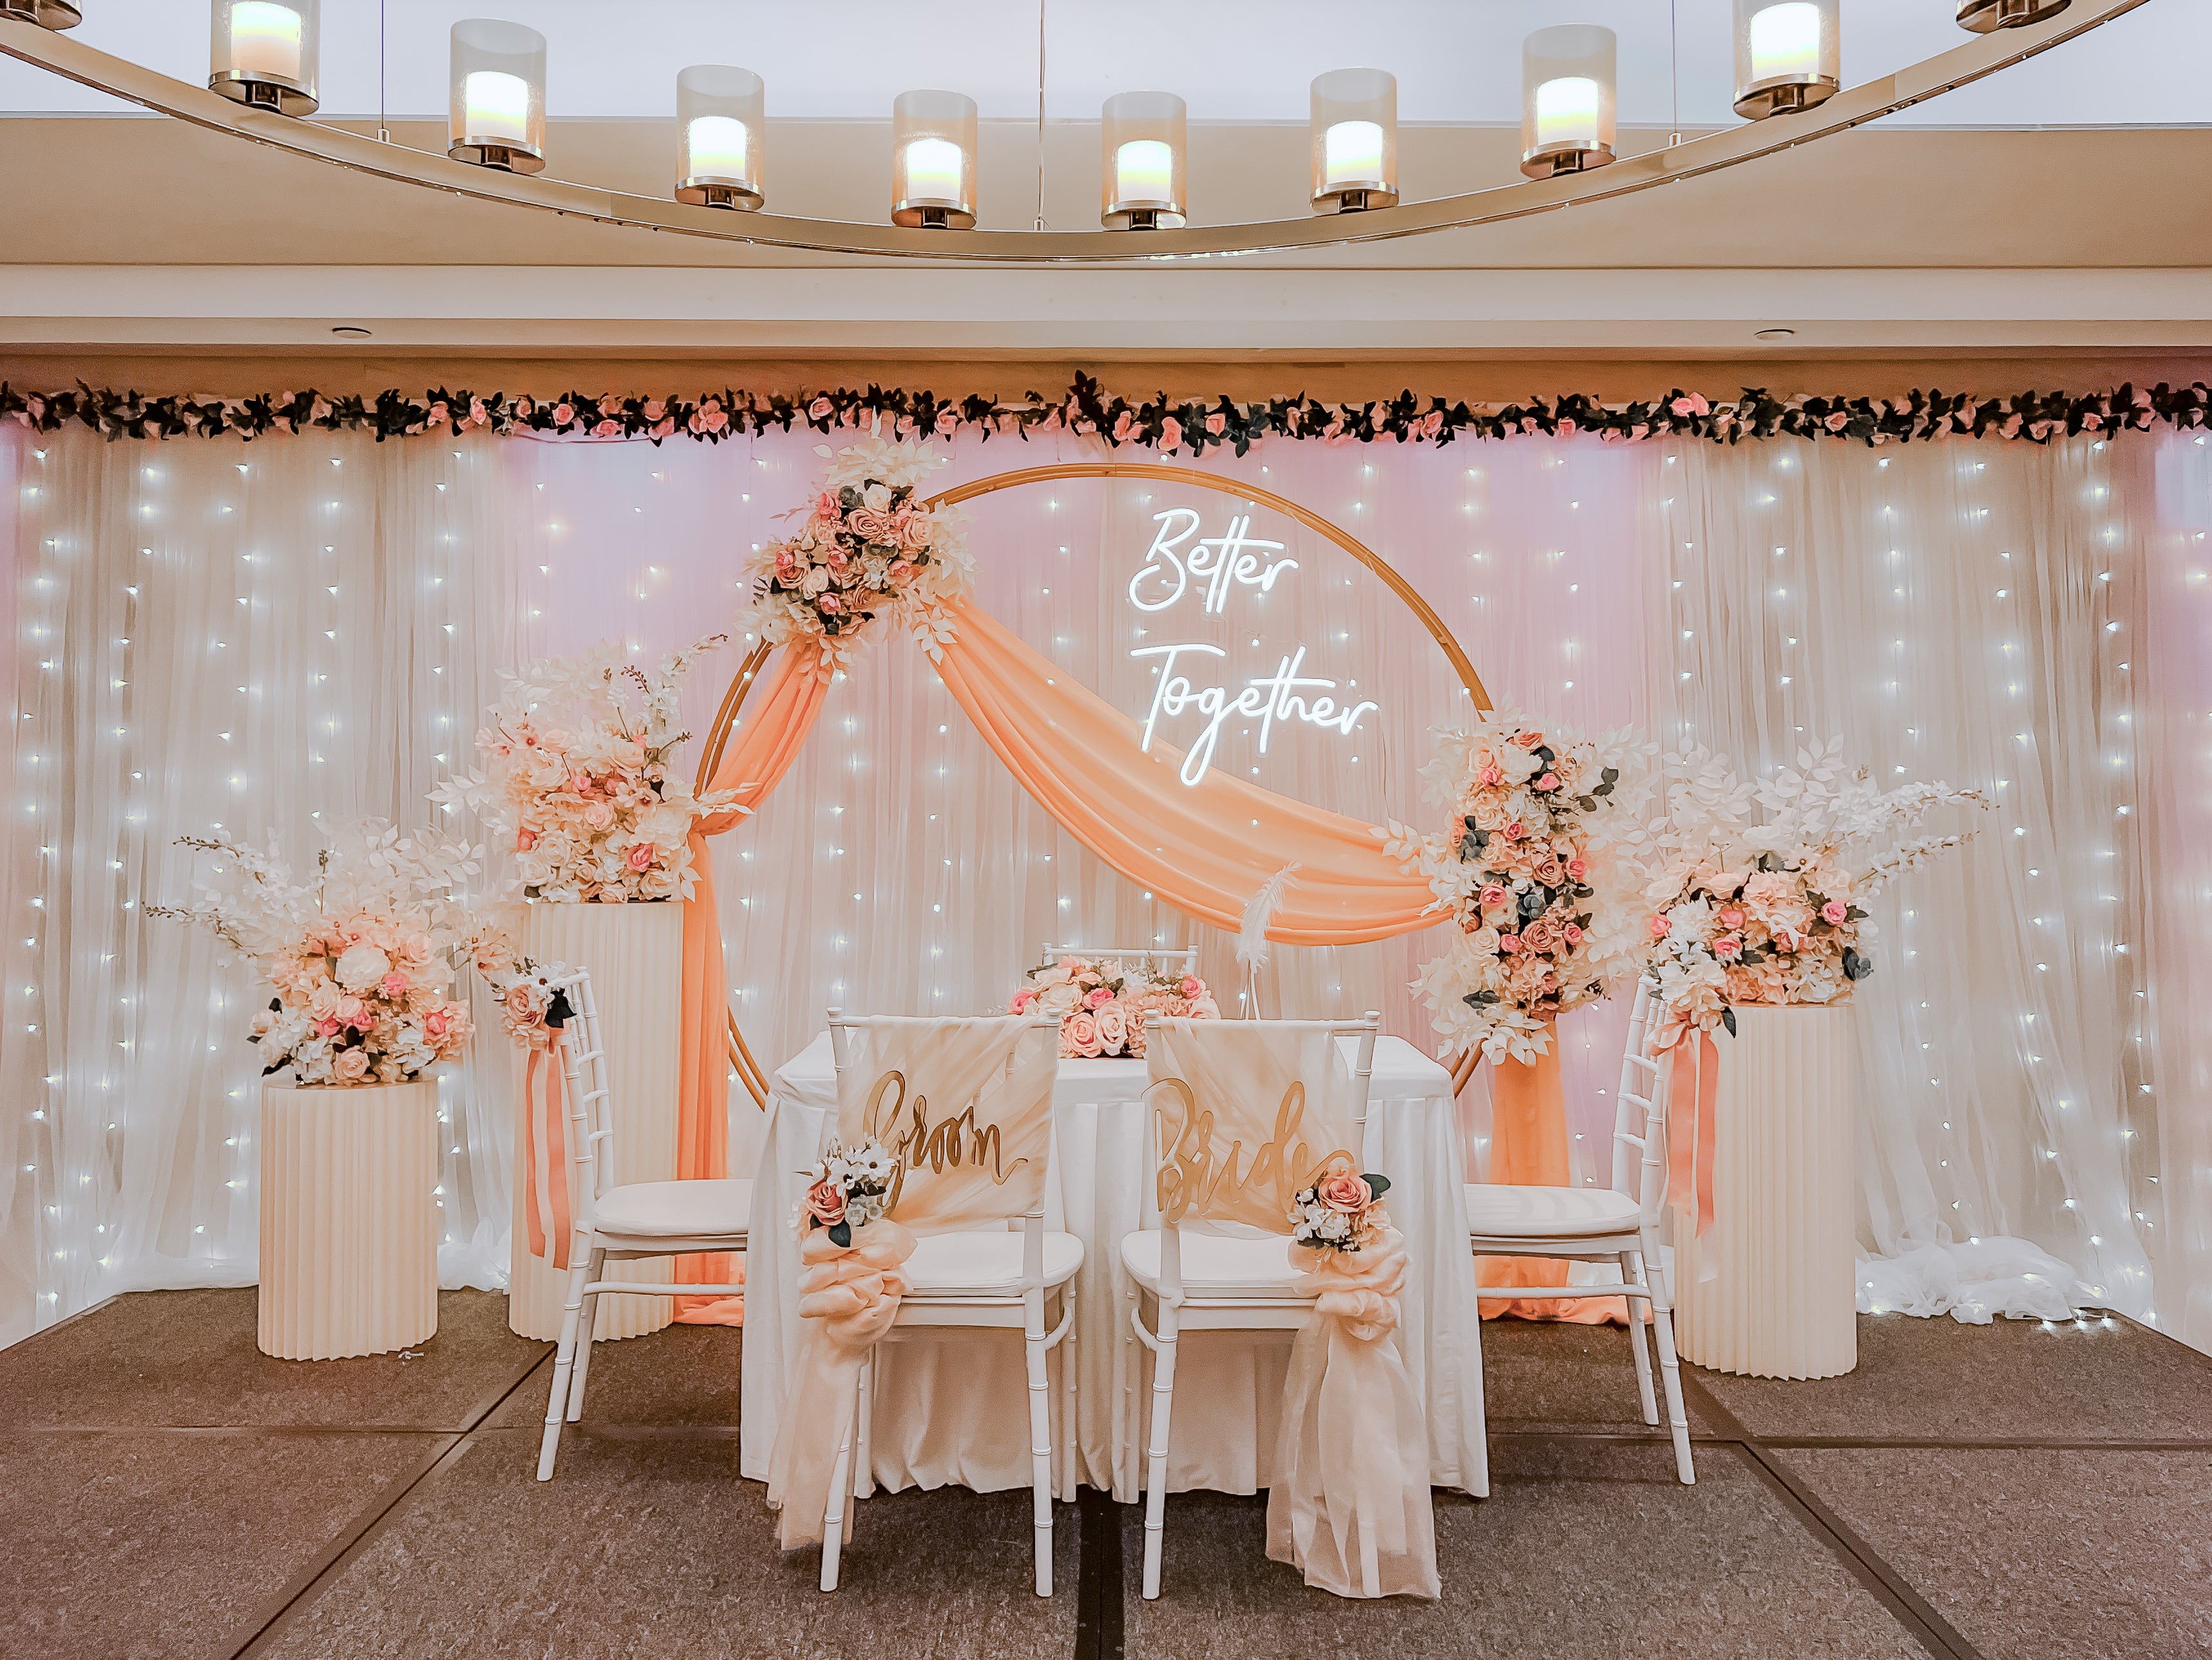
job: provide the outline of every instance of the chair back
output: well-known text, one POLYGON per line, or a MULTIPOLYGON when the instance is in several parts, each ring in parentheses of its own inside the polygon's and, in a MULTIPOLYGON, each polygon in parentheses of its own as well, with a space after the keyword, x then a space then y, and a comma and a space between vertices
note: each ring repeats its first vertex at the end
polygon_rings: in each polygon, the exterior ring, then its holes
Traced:
POLYGON ((551 990, 565 994, 570 1011, 568 1023, 559 1030, 557 1061, 565 1079, 572 1160, 579 1175, 575 1188, 579 1225, 593 1219, 597 1200, 617 1184, 616 1158, 603 1026, 588 970, 574 966, 550 982, 551 990))
POLYGON ((1168 1018, 1147 1023, 1148 1102, 1153 1116, 1158 1203, 1164 1227, 1170 1233, 1185 1223, 1234 1224, 1286 1235, 1292 1199, 1334 1154, 1361 1161, 1379 1012, 1356 1021, 1229 1021, 1168 1018), (1349 1063, 1339 1046, 1343 1037, 1357 1040, 1349 1063))
POLYGON ((1656 991, 1648 979, 1639 978, 1626 1037, 1616 1100, 1616 1119, 1613 1153, 1612 1185, 1615 1191, 1637 1201, 1642 1227, 1656 1227, 1666 1199, 1668 1113, 1671 1079, 1664 1058, 1655 1047, 1662 1023, 1656 991))
POLYGON ((918 1234, 951 1231, 1042 1213, 1052 1135, 1052 1104, 1058 1064, 1058 1022, 1027 1017, 847 1017, 833 1007, 829 1020, 838 1090, 836 1135, 849 1146, 872 1135, 901 1161, 890 1214, 918 1234))
POLYGON ((1091 947, 1046 942, 1042 945, 1040 967, 1049 967, 1065 957, 1072 955, 1108 965, 1124 975, 1136 969, 1147 966, 1166 970, 1172 969, 1186 976, 1195 975, 1199 955, 1197 947, 1174 949, 1158 947, 1091 947))

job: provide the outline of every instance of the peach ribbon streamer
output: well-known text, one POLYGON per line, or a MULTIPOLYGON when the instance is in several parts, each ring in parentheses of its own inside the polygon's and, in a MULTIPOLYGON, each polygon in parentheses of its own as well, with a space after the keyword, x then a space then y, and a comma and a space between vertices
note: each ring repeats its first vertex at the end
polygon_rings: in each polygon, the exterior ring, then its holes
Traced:
POLYGON ((528 1057, 520 1110, 525 1169, 531 1172, 526 1229, 531 1254, 564 1271, 568 1267, 574 1228, 569 1195, 570 1167, 567 1152, 563 1085, 565 1066, 562 1052, 565 1037, 556 1032, 547 1049, 532 1049, 528 1057), (545 1119, 544 1161, 538 1158, 536 1124, 541 1110, 545 1119), (548 1256, 548 1227, 541 1210, 541 1189, 552 1214, 551 1256, 548 1256), (538 1086, 541 1072, 545 1081, 542 1093, 538 1086))
POLYGON ((1267 1554, 1299 1568, 1307 1584, 1345 1597, 1439 1596, 1425 1421, 1395 1337, 1408 1260, 1402 1235, 1386 1226, 1380 1241, 1357 1253, 1291 1246, 1300 1291, 1318 1296, 1314 1312, 1296 1339, 1284 1392, 1276 1483, 1269 1489, 1267 1554))
MULTIPOLYGON (((1702 1239, 1711 1231, 1714 1219, 1715 1107, 1719 1079, 1718 1050, 1709 1033, 1691 1028, 1668 1049, 1669 1101, 1682 1099, 1672 1088, 1686 1062, 1695 1075, 1690 1098, 1695 1115, 1687 1136, 1674 1133, 1671 1123, 1668 1148, 1669 1199, 1684 1219, 1693 1220, 1695 1236, 1702 1239)), ((1709 1253, 1701 1262, 1700 1280, 1712 1278, 1717 1273, 1717 1258, 1709 1253)))
MULTIPOLYGON (((917 1246, 914 1234, 887 1216, 854 1231, 852 1246, 838 1247, 823 1229, 810 1229, 802 1243, 799 1310, 803 1323, 787 1402, 771 1453, 767 1504, 779 1513, 779 1541, 786 1551, 821 1541, 839 1440, 854 1424, 860 1366, 870 1349, 890 1329, 908 1286, 902 1267, 917 1246)), ((843 1495, 843 1536, 850 1539, 854 1517, 853 1482, 848 1479, 843 1495)))
MULTIPOLYGON (((744 814, 732 810, 700 821, 689 838, 697 883, 684 909, 677 1159, 678 1179, 720 1179, 727 1175, 728 1079, 725 1026, 728 1016, 726 968, 711 862, 705 839, 741 823, 744 814)), ((810 654, 789 648, 778 653, 754 690, 752 713, 733 735, 707 787, 711 790, 737 790, 741 807, 757 805, 788 769, 819 714, 830 682, 815 672, 810 654)), ((677 1298, 677 1320, 688 1323, 742 1324, 743 1298, 677 1298)), ((678 1283, 727 1282, 743 1271, 725 1254, 695 1254, 677 1258, 674 1273, 678 1283)))

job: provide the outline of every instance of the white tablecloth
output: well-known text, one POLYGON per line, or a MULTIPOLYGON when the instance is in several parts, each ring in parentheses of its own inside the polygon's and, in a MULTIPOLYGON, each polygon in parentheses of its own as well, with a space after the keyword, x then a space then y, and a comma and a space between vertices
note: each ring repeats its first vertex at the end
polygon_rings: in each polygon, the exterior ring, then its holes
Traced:
MULTIPOLYGON (((1129 1328, 1139 1291, 1122 1272, 1119 1244, 1127 1233, 1157 1224, 1142 1060, 1061 1061, 1056 1086, 1048 1226, 1074 1233, 1085 1243, 1073 1352, 1078 1375, 1079 1479, 1129 1503, 1139 1491, 1152 1360, 1129 1328)), ((1410 1261, 1399 1341, 1428 1418, 1433 1485, 1471 1488, 1482 1436, 1480 1324, 1463 1189, 1462 1144, 1447 1073, 1401 1039, 1384 1037, 1376 1044, 1364 1166, 1390 1177, 1389 1212, 1407 1240, 1410 1261)), ((880 1350, 872 1438, 875 1479, 891 1488, 958 1485, 984 1492, 1026 1486, 1030 1480, 1022 1347, 1018 1332, 938 1335, 921 1330, 880 1350)), ((798 1335, 796 1203, 835 1114, 836 1081, 826 1032, 775 1074, 756 1188, 743 1359, 741 1474, 764 1481, 798 1335)), ((1271 1484, 1279 1401, 1291 1340, 1289 1333, 1201 1333, 1185 1336, 1178 1361, 1170 1487, 1252 1493, 1271 1484)), ((1061 1426, 1063 1347, 1054 1354, 1054 1436, 1061 1426)))

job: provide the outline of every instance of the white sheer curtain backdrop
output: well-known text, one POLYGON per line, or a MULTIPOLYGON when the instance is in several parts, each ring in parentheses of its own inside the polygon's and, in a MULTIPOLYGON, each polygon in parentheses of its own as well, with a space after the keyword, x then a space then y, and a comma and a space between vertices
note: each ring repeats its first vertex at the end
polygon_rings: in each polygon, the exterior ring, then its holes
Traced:
MULTIPOLYGON (((1972 1313, 2033 1292, 1994 1240, 2025 1239, 2067 1264, 2064 1292, 2144 1311, 2212 1344, 2206 1044, 2187 1019, 2207 975, 2212 881, 2193 822, 2212 794, 2204 543, 2212 488, 2189 439, 2126 438, 2115 447, 1607 446, 1587 440, 1400 447, 1278 443, 1207 466, 1328 514, 1386 556, 1434 605, 1498 698, 1589 729, 1638 723, 1670 744, 1689 731, 1754 764, 1781 758, 1800 737, 1838 732, 1886 775, 1990 784, 2001 802, 1966 854, 1900 885, 1883 910, 1881 968, 1861 1003, 1870 1081, 1864 1243, 1900 1262, 1885 1284, 1897 1305, 1972 1313), (2154 457, 2189 448, 2155 489, 2154 457)), ((4 1018, 0 1337, 134 1285, 244 1282, 254 1277, 255 1070, 242 1034, 249 980, 142 905, 188 897, 191 867, 170 839, 219 823, 311 853, 313 812, 424 820, 429 782, 465 752, 501 665, 612 636, 648 654, 742 623, 741 555, 803 501, 820 460, 811 432, 703 446, 357 438, 118 443, 0 429, 0 539, 16 562, 4 1018)), ((737 1011, 771 1068, 806 1042, 828 1001, 888 1011, 986 1007, 1003 997, 1044 939, 1197 941, 1207 976, 1233 998, 1238 978, 1225 938, 1165 910, 1093 860, 1018 789, 909 644, 887 640, 835 690, 815 740, 759 816, 715 844, 737 1011)), ((1299 579, 1255 610, 1255 657, 1293 637, 1368 662, 1381 709, 1357 743, 1224 745, 1273 785, 1349 812, 1413 813, 1426 727, 1466 707, 1426 637, 1327 548, 1295 539, 1299 579)), ((1114 642, 1133 622, 1119 599, 1153 510, 1115 484, 987 497, 974 512, 986 605, 1138 715, 1144 690, 1114 642)), ((447 1083, 447 1282, 496 1283, 506 1263, 511 1079, 504 1049, 447 1083)), ((1404 987, 1426 944, 1418 937, 1332 952, 1277 947, 1261 1002, 1295 1013, 1383 1006, 1395 1030, 1429 1042, 1404 987)), ((1603 1179, 1620 1012, 1601 1006, 1562 1025, 1579 1173, 1603 1179)), ((943 483, 1098 452, 1066 440, 960 443, 943 483)), ((696 676, 687 704, 702 736, 743 638, 696 676)), ((745 1158, 759 1116, 737 1091, 732 1143, 745 1158)), ((1465 1103, 1479 1167, 1487 1115, 1479 1084, 1465 1103)))
POLYGON ((2083 1299, 2150 1316, 2152 1219, 2159 1194, 2148 1049, 2154 1035, 2142 941, 2134 683, 2143 640, 2143 459, 2150 447, 2083 440, 2051 447, 1947 442, 1881 450, 1789 441, 1729 447, 1668 445, 1649 453, 1651 559, 1668 573, 1667 606, 1652 612, 1653 699, 1668 747, 1701 741, 1758 773, 1790 761, 1802 743, 1834 735, 1882 781, 1936 779, 1987 788, 1995 804, 1964 850, 1899 882, 1875 903, 1877 972, 1856 992, 1868 1093, 1862 1156, 1863 1238, 1892 1262, 1862 1274, 1862 1304, 1875 1309, 2058 1314, 2074 1291, 2024 1239, 2066 1263, 2083 1299))

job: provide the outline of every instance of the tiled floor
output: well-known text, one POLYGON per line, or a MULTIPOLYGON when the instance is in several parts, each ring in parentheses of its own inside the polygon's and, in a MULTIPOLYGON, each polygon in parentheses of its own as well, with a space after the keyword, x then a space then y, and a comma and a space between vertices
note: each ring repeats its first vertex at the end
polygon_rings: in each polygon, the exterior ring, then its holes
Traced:
POLYGON ((588 1422, 568 1436, 556 1482, 532 1479, 548 1349, 508 1335, 498 1298, 447 1293, 439 1334, 413 1356, 300 1365, 257 1353, 250 1290, 130 1296, 0 1353, 0 1533, 14 1596, 0 1598, 0 1653, 52 1657, 1092 1657, 1545 1656, 2064 1657, 2212 1655, 2212 1361, 2124 1322, 1969 1328, 1894 1317, 1862 1322, 1862 1365, 1849 1378, 1791 1385, 1688 1371, 1699 1483, 1679 1487, 1664 1444, 1642 1427, 1620 1332, 1504 1323, 1486 1332, 1495 1487, 1487 1500, 1436 1495, 1442 1602, 1352 1604, 1307 1589, 1264 1553, 1265 1499, 1193 1493, 1170 1499, 1162 1598, 1139 1596, 1140 1517, 1093 1493, 1059 1512, 1054 1599, 1029 1590, 1026 1494, 883 1494, 862 1505, 837 1596, 817 1592, 814 1553, 779 1554, 759 1487, 735 1475, 738 1332, 684 1327, 599 1351, 588 1422))

